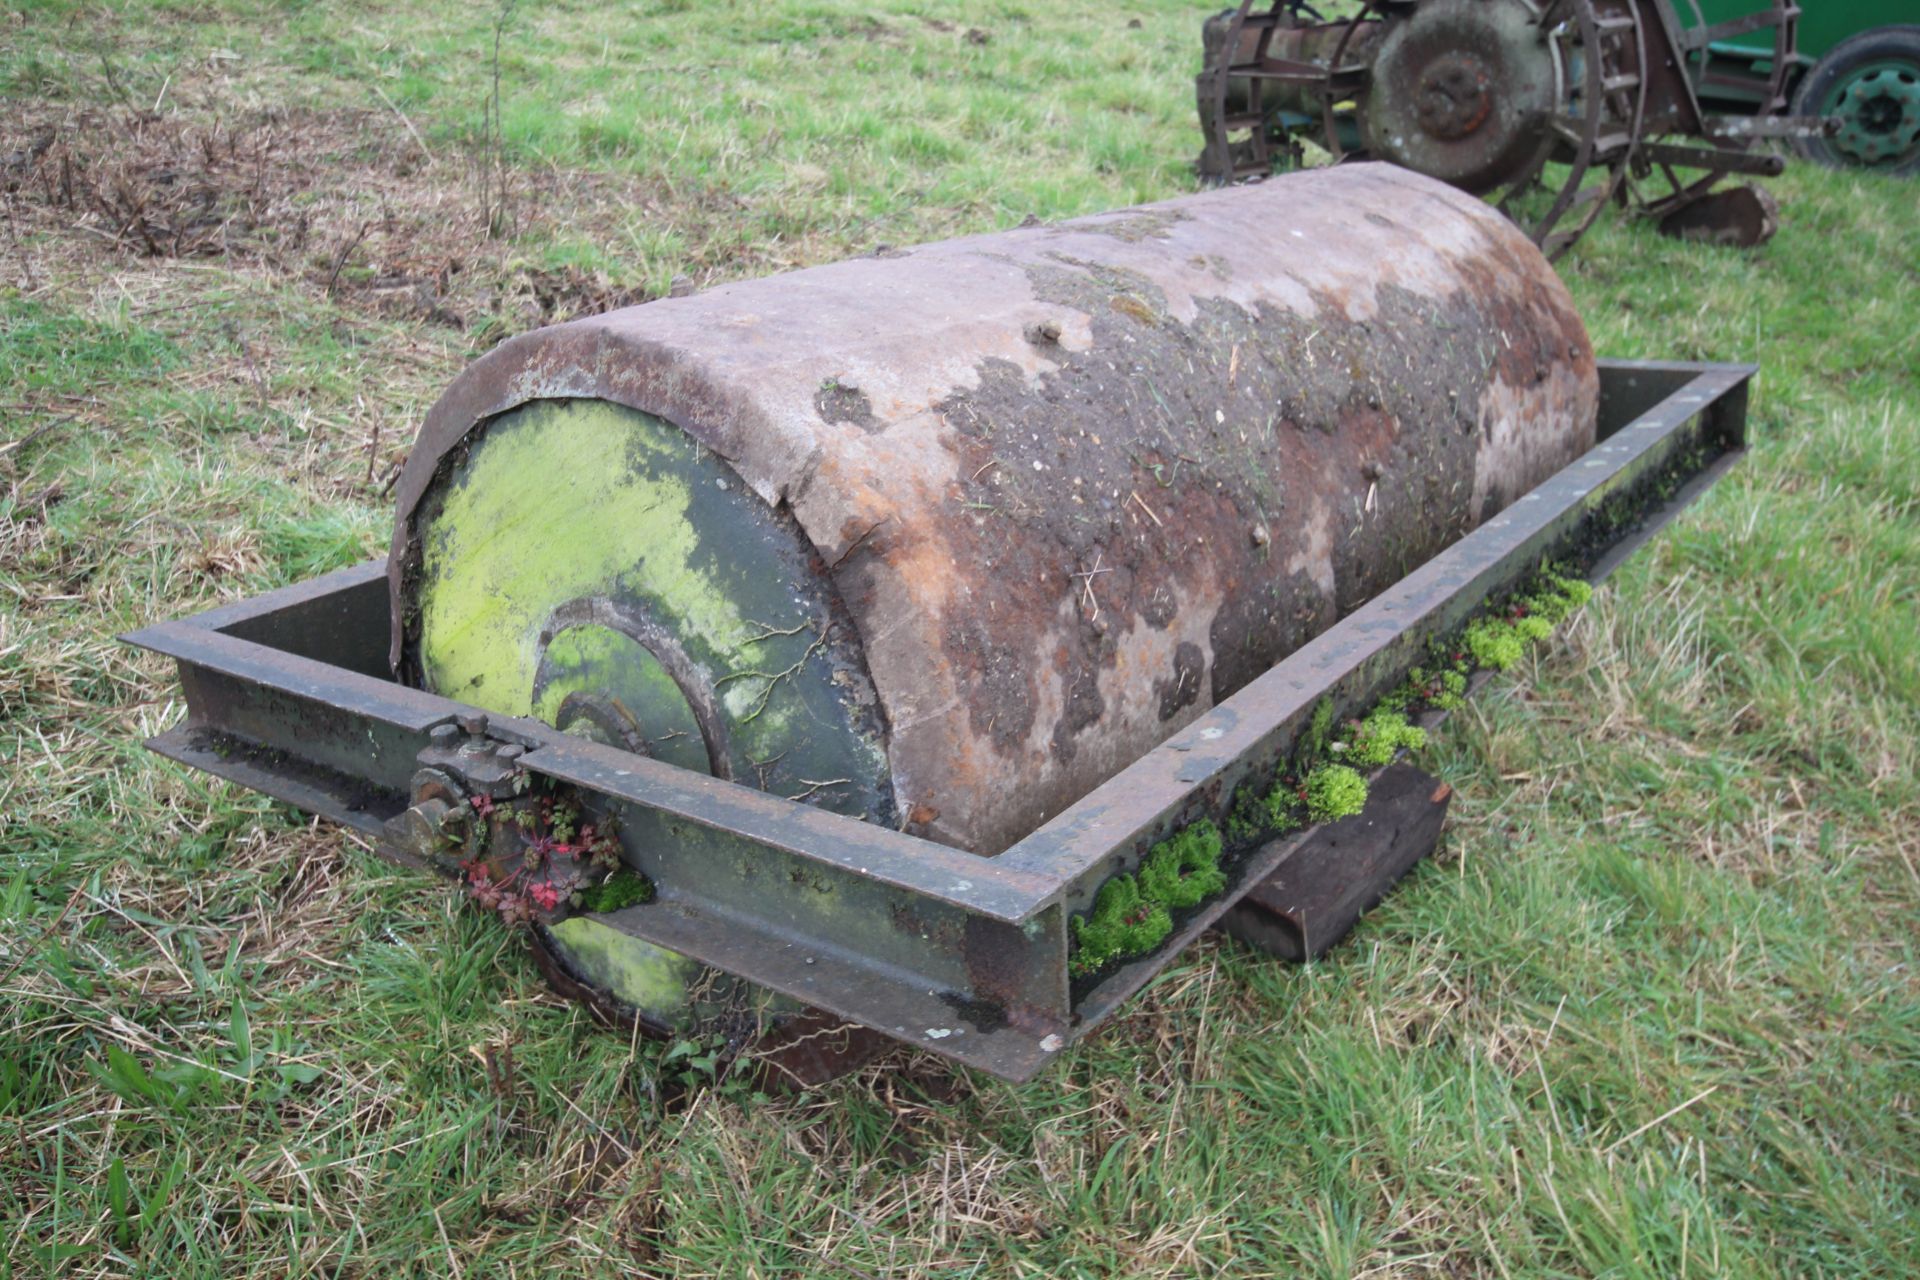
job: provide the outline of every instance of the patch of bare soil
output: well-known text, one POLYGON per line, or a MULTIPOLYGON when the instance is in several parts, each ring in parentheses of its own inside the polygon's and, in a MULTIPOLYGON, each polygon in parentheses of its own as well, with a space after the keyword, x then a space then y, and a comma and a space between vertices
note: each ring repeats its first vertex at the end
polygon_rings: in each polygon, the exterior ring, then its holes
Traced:
MULTIPOLYGON (((649 300, 643 285, 573 268, 551 269, 521 261, 514 247, 559 232, 608 232, 649 203, 631 180, 555 171, 509 170, 501 209, 499 168, 475 157, 434 153, 401 117, 359 110, 269 110, 230 117, 28 104, 21 116, 0 123, 0 191, 13 245, 54 243, 65 258, 222 260, 298 279, 353 309, 483 331, 490 337, 649 300), (504 223, 515 233, 508 239, 490 234, 504 223)), ((31 276, 33 257, 22 252, 22 271, 31 276)))

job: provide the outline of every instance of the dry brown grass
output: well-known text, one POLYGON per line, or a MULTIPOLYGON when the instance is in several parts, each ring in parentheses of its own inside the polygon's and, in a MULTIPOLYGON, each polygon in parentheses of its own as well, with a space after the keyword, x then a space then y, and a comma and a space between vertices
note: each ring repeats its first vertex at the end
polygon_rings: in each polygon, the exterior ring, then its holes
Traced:
MULTIPOLYGON (((177 105, 165 111, 35 104, 0 126, 0 177, 22 290, 35 292, 35 254, 20 249, 27 238, 73 239, 69 252, 109 252, 119 259, 198 259, 252 269, 277 280, 298 281, 349 308, 389 319, 478 329, 495 339, 520 330, 645 301, 651 296, 642 283, 619 283, 572 266, 546 267, 527 260, 521 247, 555 234, 607 232, 647 203, 634 184, 602 175, 524 169, 511 172, 512 196, 521 210, 516 242, 491 237, 471 162, 435 155, 391 113, 344 109, 241 109, 214 98, 195 109, 177 105)), ((189 84, 175 92, 175 101, 201 99, 189 84)))

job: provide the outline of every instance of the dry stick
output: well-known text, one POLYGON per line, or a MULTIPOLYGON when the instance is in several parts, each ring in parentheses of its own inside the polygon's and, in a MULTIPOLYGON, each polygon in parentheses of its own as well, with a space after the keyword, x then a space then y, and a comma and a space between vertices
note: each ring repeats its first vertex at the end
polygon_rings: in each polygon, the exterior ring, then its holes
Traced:
POLYGON ((1103 548, 1097 555, 1092 567, 1088 570, 1075 573, 1070 576, 1082 580, 1083 592, 1083 602, 1089 606, 1091 611, 1090 621, 1097 621, 1100 611, 1098 603, 1093 591, 1093 579, 1100 574, 1113 572, 1112 570, 1102 567, 1104 554, 1103 548))
POLYGON ((127 91, 121 86, 110 59, 105 52, 101 52, 100 58, 108 87, 129 111, 138 111, 127 91))
MULTIPOLYGON (((616 1135, 586 1113, 564 1093, 548 1085, 549 1090, 592 1129, 620 1149, 630 1162, 635 1156, 634 1149, 629 1146, 616 1135)), ((639 1025, 637 1019, 635 1025, 637 1033, 639 1025)))
POLYGON ((508 210, 507 182, 501 102, 500 56, 503 33, 513 14, 514 0, 505 0, 497 16, 493 33, 491 109, 483 159, 486 174, 482 187, 482 196, 489 240, 500 238, 507 233, 508 210))
POLYGON ((9 235, 15 255, 19 258, 25 276, 26 292, 32 293, 37 291, 38 285, 33 269, 32 255, 27 251, 19 236, 17 207, 14 195, 8 191, 6 208, 9 235))
POLYGON ((373 483, 377 452, 379 444, 382 422, 381 417, 376 414, 371 441, 368 450, 367 470, 365 484, 370 487, 373 483))
POLYGON ((269 406, 265 381, 254 360, 250 345, 235 327, 233 331, 234 339, 240 347, 245 365, 256 392, 256 398, 262 413, 265 414, 269 406))
POLYGON ((891 520, 892 516, 884 516, 870 526, 851 542, 847 546, 829 567, 830 570, 836 570, 883 525, 891 520))
POLYGON ((464 1274, 451 1247, 450 1241, 437 1206, 433 1206, 432 1211, 435 1223, 444 1248, 451 1275, 457 1280, 463 1280, 464 1274))
POLYGON ((373 224, 372 219, 363 222, 357 233, 336 258, 331 268, 324 291, 326 297, 333 297, 338 276, 351 253, 363 240, 373 224))
POLYGON ((436 157, 408 117, 380 88, 376 83, 371 86, 376 94, 381 100, 399 119, 426 157, 430 165, 437 163, 436 157))
POLYGON ((85 882, 78 884, 64 906, 55 918, 34 942, 18 955, 4 971, 0 971, 0 985, 4 985, 30 956, 51 937, 85 892, 85 882))
POLYGON ((0 444, 0 456, 24 448, 53 430, 77 419, 78 414, 69 414, 64 417, 50 420, 31 430, 24 436, 16 440, 0 444))
POLYGON ((1718 1084, 1711 1086, 1652 1120, 1625 1135, 1601 1151, 1600 1156, 1605 1157, 1621 1146, 1663 1123, 1717 1091, 1718 1084))
POLYGON ((408 456, 404 454, 390 466, 387 476, 380 489, 380 496, 384 497, 390 492, 403 469, 408 456))

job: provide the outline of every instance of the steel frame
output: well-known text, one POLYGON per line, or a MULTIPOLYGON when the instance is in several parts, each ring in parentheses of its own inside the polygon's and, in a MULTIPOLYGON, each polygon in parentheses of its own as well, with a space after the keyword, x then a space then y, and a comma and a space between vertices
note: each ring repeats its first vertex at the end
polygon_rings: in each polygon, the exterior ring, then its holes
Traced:
MULTIPOLYGON (((1731 466, 1743 451, 1749 366, 1603 361, 1601 439, 1595 448, 997 857, 984 858, 561 733, 537 720, 491 717, 485 734, 518 747, 526 771, 578 789, 616 816, 628 859, 657 884, 658 900, 603 917, 611 925, 846 1019, 1012 1081, 1026 1081, 1097 1024, 1302 845, 1308 832, 1273 841, 1233 860, 1229 889, 1182 920, 1160 950, 1079 985, 1069 979, 1069 915, 1088 906, 1101 884, 1182 823, 1222 812, 1240 782, 1287 759, 1320 700, 1331 697, 1339 714, 1362 712, 1422 660, 1426 648, 1553 559, 1599 580, 1731 466)), ((389 673, 387 567, 381 559, 124 637, 128 642, 175 659, 187 706, 186 721, 147 744, 157 752, 375 836, 407 806, 416 759, 436 725, 474 721, 478 710, 395 682, 389 673)))

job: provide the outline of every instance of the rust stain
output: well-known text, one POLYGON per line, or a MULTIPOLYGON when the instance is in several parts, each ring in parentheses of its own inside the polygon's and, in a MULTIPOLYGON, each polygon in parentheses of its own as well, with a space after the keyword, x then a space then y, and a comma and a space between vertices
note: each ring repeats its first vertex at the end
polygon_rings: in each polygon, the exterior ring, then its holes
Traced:
POLYGON ((1005 847, 1591 445, 1598 388, 1591 348, 1564 288, 1535 249, 1495 212, 1430 180, 1379 166, 1348 166, 1073 223, 1028 228, 715 289, 520 338, 480 362, 436 405, 400 483, 395 548, 405 552, 409 513, 433 464, 477 422, 521 399, 557 394, 607 397, 669 419, 732 462, 757 493, 793 511, 846 604, 886 716, 897 809, 917 833, 986 854, 1005 847))

